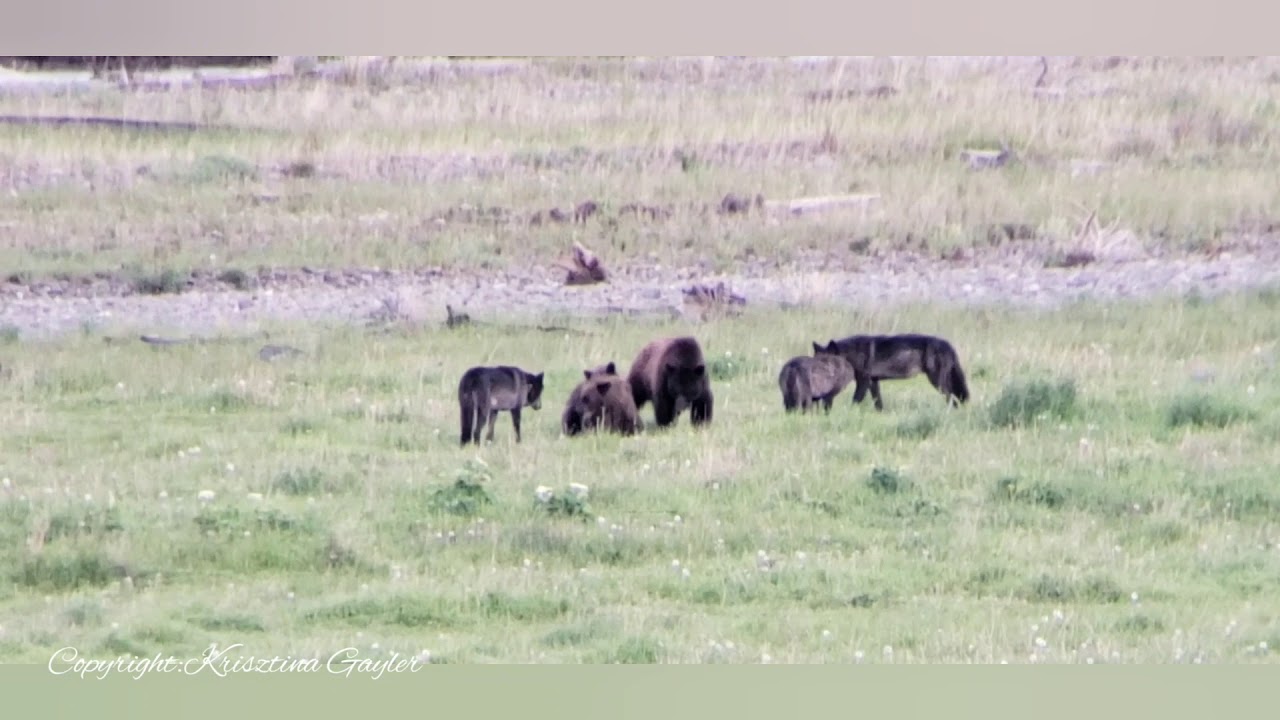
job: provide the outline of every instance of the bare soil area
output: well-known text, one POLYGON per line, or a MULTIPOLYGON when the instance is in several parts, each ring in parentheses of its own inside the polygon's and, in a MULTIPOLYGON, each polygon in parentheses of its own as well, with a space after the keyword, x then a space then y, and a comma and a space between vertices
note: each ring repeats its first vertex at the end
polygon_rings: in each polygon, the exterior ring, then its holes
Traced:
POLYGON ((144 295, 111 276, 6 283, 0 287, 0 326, 16 329, 23 338, 33 339, 92 329, 201 335, 252 331, 264 324, 296 322, 357 323, 398 320, 422 323, 444 323, 447 304, 477 320, 538 321, 545 318, 688 315, 683 290, 693 284, 723 282, 752 306, 830 305, 865 308, 905 303, 932 302, 975 306, 1000 304, 1044 308, 1079 300, 1107 300, 1193 293, 1208 296, 1230 291, 1271 286, 1280 282, 1280 247, 1270 242, 1251 252, 1102 261, 1078 268, 1049 268, 1037 255, 1006 252, 946 261, 906 253, 868 259, 856 268, 823 269, 816 263, 785 269, 751 265, 734 274, 708 274, 703 269, 636 265, 615 270, 607 284, 566 287, 562 271, 549 267, 517 272, 446 271, 436 268, 405 272, 370 269, 318 269, 262 270, 239 289, 207 273, 193 275, 181 293, 144 295))

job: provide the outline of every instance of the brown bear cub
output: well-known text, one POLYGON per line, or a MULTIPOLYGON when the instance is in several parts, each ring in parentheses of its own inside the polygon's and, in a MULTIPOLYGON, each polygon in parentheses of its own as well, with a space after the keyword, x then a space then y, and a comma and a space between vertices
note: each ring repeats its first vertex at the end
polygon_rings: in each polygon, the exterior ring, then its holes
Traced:
MULTIPOLYGON (((628 383, 613 371, 605 373, 594 373, 575 388, 575 395, 570 397, 570 405, 566 410, 566 415, 577 414, 581 432, 603 428, 608 431, 623 435, 632 435, 643 429, 628 383)), ((607 367, 612 370, 614 366, 611 362, 607 367)))
POLYGON ((603 420, 610 429, 628 434, 641 428, 628 386, 624 395, 619 395, 615 386, 627 386, 619 375, 613 361, 595 368, 584 370, 584 379, 572 390, 562 415, 562 430, 566 436, 574 436, 588 429, 594 429, 603 420))
POLYGON ((797 411, 808 412, 814 404, 821 402, 825 411, 829 412, 836 396, 855 380, 854 368, 850 362, 836 351, 813 342, 814 355, 794 357, 785 363, 779 375, 778 382, 782 394, 784 409, 788 412, 797 411))
POLYGON ((639 352, 632 365, 628 377, 631 393, 637 409, 642 408, 646 402, 653 402, 656 424, 660 427, 670 426, 687 407, 690 411, 691 421, 696 427, 712 421, 714 400, 702 351, 696 339, 688 336, 653 340, 639 352))

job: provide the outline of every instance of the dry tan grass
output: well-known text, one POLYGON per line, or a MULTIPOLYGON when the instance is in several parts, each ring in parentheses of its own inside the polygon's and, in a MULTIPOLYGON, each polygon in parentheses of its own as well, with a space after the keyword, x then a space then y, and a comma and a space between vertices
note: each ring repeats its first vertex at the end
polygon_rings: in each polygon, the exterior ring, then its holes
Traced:
POLYGON ((1052 58, 1043 82, 1039 58, 913 58, 797 59, 666 58, 619 60, 544 59, 501 63, 452 63, 404 58, 322 81, 300 76, 271 90, 191 89, 0 96, 0 114, 109 115, 206 123, 243 129, 149 135, 88 128, 2 128, 0 264, 21 269, 100 269, 124 264, 167 265, 326 264, 491 266, 545 259, 578 239, 614 262, 734 263, 747 257, 788 258, 816 252, 848 264, 861 253, 897 249, 940 253, 992 243, 990 228, 1008 223, 1032 229, 1034 243, 1057 252, 1088 251, 1100 259, 1161 249, 1213 249, 1269 233, 1280 191, 1271 179, 1277 145, 1275 92, 1280 59, 1052 58), (878 197, 870 211, 791 219, 708 212, 730 193, 777 203, 808 196, 862 194, 878 197), (596 201, 601 211, 584 223, 526 223, 531 214, 596 201), (1002 167, 972 171, 966 153, 996 151, 1010 149, 1002 167), (486 220, 445 220, 465 206, 496 209, 486 220), (1077 243, 1083 207, 1094 213, 1096 231, 1077 243), (620 213, 627 204, 655 212, 620 213))

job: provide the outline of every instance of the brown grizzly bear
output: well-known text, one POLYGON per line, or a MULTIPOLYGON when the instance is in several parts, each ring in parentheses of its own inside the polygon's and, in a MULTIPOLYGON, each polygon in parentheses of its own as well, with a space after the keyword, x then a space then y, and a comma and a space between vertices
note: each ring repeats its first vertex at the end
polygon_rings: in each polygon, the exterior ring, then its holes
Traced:
POLYGON ((572 390, 562 415, 562 430, 566 436, 574 436, 583 430, 582 415, 583 410, 581 398, 581 393, 591 379, 598 375, 617 376, 615 363, 611 361, 609 363, 590 369, 583 370, 584 380, 572 390))
POLYGON ((638 354, 630 369, 628 381, 636 408, 642 408, 646 402, 653 402, 656 424, 660 427, 671 425, 685 408, 689 408, 692 423, 696 426, 707 424, 712 420, 714 400, 702 351, 696 339, 689 337, 675 337, 655 340, 646 345, 638 354))
POLYGON ((617 374, 598 374, 583 382, 579 400, 579 408, 583 430, 603 428, 608 431, 624 435, 633 435, 643 429, 643 423, 640 419, 628 383, 617 374))

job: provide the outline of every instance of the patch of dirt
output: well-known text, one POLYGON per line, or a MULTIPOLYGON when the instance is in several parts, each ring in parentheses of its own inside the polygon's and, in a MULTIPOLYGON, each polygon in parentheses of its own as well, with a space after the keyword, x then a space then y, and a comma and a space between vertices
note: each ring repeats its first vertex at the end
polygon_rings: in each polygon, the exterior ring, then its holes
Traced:
POLYGON ((480 321, 537 321, 550 317, 599 317, 613 314, 699 317, 702 313, 687 302, 690 285, 717 286, 755 307, 842 305, 861 308, 926 301, 971 305, 1009 304, 1046 308, 1079 299, 1110 300, 1195 292, 1203 296, 1280 284, 1280 247, 1270 243, 1250 252, 1132 260, 1102 260, 1078 267, 1046 267, 1042 254, 1009 250, 985 252, 957 261, 906 253, 864 258, 857 267, 823 271, 818 260, 781 267, 762 260, 747 263, 734 274, 717 274, 698 269, 639 264, 612 269, 608 283, 566 287, 561 269, 552 266, 500 273, 426 268, 409 271, 370 269, 263 269, 247 283, 226 283, 213 271, 195 274, 179 294, 138 295, 112 275, 27 282, 0 282, 0 327, 15 328, 24 339, 46 338, 87 329, 122 329, 186 335, 254 331, 261 323, 282 322, 367 323, 385 313, 389 302, 417 322, 445 324, 447 305, 480 321))

